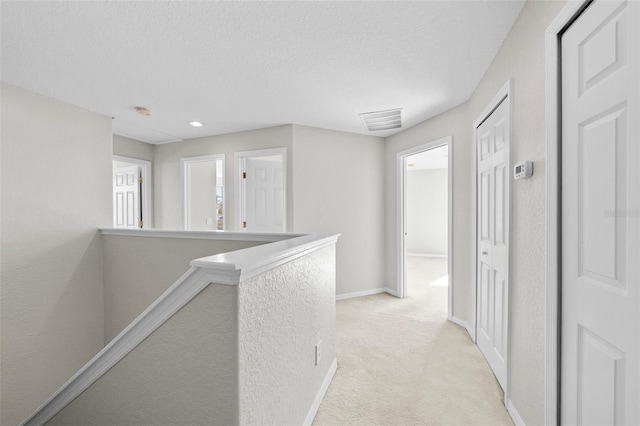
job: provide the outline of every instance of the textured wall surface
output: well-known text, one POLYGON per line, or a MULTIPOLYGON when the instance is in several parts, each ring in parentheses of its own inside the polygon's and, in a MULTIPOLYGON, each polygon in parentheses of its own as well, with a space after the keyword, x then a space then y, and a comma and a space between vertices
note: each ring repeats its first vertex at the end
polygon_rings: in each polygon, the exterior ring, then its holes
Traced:
POLYGON ((54 425, 231 425, 238 423, 237 364, 237 287, 211 284, 92 385, 47 424, 54 425))
POLYGON ((240 284, 238 296, 239 302, 239 367, 240 425, 298 425, 302 424, 329 369, 336 356, 335 347, 335 246, 329 246, 240 284), (321 363, 315 367, 315 344, 321 339, 321 363))
POLYGON ((446 256, 448 252, 448 169, 426 169, 422 170, 409 170, 406 174, 406 231, 407 235, 405 239, 407 253, 412 254, 442 255, 446 256))
POLYGON ((153 161, 154 151, 154 145, 143 142, 114 134, 113 137, 113 154, 116 155, 133 158, 149 161, 153 161))
POLYGON ((545 52, 544 32, 565 5, 565 1, 529 1, 525 5, 497 56, 469 102, 470 111, 472 119, 477 118, 491 98, 509 78, 513 78, 512 107, 512 164, 524 160, 534 160, 534 176, 529 179, 512 181, 510 317, 510 367, 509 396, 526 424, 542 424, 544 420, 544 400, 545 256, 545 52))
POLYGON ((102 249, 98 227, 110 225, 112 213, 111 201, 111 159, 112 151, 111 118, 103 116, 2 83, 2 112, 1 135, 2 142, 1 193, 1 330, 1 425, 16 425, 30 414, 78 369, 102 348, 103 322, 102 249))
MULTIPOLYGON (((510 337, 509 397, 526 424, 542 424, 544 419, 544 302, 545 174, 544 101, 545 97, 544 70, 545 65, 544 32, 565 5, 563 1, 527 1, 498 53, 469 101, 464 105, 389 138, 387 148, 387 200, 395 199, 395 187, 392 183, 395 170, 395 153, 447 134, 454 134, 454 315, 475 326, 475 192, 474 159, 473 124, 498 91, 511 78, 513 82, 512 101, 512 121, 513 137, 511 143, 512 164, 522 160, 534 160, 534 176, 530 179, 512 182, 510 317, 510 337)), ((387 254, 387 277, 395 271, 395 243, 389 237, 395 235, 395 221, 387 221, 387 240, 391 249, 387 254)), ((387 218, 396 218, 388 203, 387 218)))
POLYGON ((345 133, 295 125, 293 131, 295 157, 294 168, 294 231, 308 233, 341 233, 337 255, 337 294, 342 294, 384 288, 384 265, 382 261, 384 254, 384 174, 383 169, 384 143, 382 138, 345 133))
POLYGON ((184 157, 198 156, 212 154, 225 154, 225 202, 226 206, 225 217, 225 230, 237 230, 236 210, 235 165, 234 153, 239 152, 283 147, 287 147, 287 186, 288 190, 287 207, 287 231, 292 229, 293 206, 292 193, 293 183, 292 164, 293 160, 292 143, 292 125, 287 125, 256 130, 188 140, 181 142, 164 144, 155 146, 154 163, 154 227, 161 229, 183 229, 182 193, 182 178, 180 168, 180 159, 184 157))
POLYGON ((136 237, 109 235, 103 235, 104 253, 104 322, 105 344, 110 341, 188 270, 190 261, 198 258, 264 244, 263 242, 164 238, 136 237))

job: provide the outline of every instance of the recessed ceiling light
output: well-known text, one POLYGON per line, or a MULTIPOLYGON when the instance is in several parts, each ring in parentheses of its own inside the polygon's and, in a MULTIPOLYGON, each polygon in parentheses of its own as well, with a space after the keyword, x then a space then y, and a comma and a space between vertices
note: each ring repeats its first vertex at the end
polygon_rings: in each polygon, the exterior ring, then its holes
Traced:
POLYGON ((200 122, 196 121, 189 121, 191 122, 187 123, 193 127, 195 127, 199 128, 204 127, 204 124, 200 122))

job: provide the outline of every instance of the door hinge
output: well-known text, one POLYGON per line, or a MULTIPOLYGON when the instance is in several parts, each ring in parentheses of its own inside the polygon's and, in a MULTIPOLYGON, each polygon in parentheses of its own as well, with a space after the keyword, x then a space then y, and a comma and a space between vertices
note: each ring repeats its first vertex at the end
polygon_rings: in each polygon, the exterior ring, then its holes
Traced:
POLYGON ((139 228, 143 228, 143 221, 139 221, 139 228))
POLYGON ((247 176, 246 172, 243 172, 242 177, 244 179, 248 178, 247 177, 247 176))
POLYGON ((138 179, 138 183, 141 184, 143 183, 143 177, 139 177, 138 179))
POLYGON ((243 221, 243 228, 246 228, 247 226, 247 222, 245 221, 243 221))

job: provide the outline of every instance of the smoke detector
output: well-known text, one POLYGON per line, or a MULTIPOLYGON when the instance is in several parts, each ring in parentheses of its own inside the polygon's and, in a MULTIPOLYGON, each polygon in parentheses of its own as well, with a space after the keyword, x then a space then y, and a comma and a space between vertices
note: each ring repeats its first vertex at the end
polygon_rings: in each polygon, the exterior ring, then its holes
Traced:
POLYGON ((367 131, 376 131, 393 129, 401 127, 401 114, 402 108, 396 109, 363 113, 359 114, 367 131))
POLYGON ((150 110, 147 109, 147 108, 140 106, 136 106, 138 107, 135 107, 136 112, 144 116, 150 116, 151 114, 150 110))

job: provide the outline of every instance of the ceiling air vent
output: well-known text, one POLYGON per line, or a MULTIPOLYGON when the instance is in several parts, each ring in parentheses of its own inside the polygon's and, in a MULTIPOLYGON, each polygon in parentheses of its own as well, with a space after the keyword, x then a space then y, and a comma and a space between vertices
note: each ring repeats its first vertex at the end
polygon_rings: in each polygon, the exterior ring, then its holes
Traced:
POLYGON ((363 122, 366 129, 370 131, 376 131, 400 128, 401 126, 401 114, 402 108, 389 110, 363 113, 359 114, 363 122))

